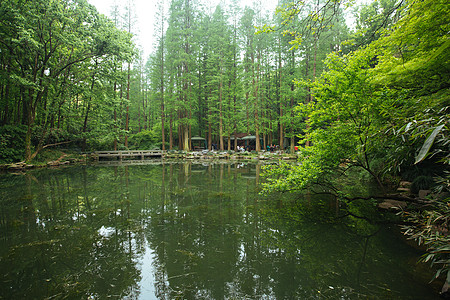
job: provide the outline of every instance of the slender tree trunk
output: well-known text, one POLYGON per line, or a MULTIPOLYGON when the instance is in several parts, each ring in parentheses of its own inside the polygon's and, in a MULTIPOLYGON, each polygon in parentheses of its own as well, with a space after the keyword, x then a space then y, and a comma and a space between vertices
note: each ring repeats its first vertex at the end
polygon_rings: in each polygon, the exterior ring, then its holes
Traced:
POLYGON ((208 150, 212 151, 212 129, 211 120, 212 114, 210 109, 208 107, 208 112, 209 116, 208 121, 208 150))
MULTIPOLYGON (((139 101, 137 101, 138 113, 138 132, 141 132, 141 107, 139 103, 139 101)), ((142 84, 141 69, 138 71, 140 72, 139 77, 139 85, 138 83, 139 89, 139 93, 143 92, 142 91, 141 84, 142 84)))
POLYGON ((235 124, 234 131, 234 143, 233 150, 236 151, 237 149, 237 127, 235 124))
POLYGON ((259 114, 258 110, 259 102, 259 94, 260 74, 260 52, 258 49, 258 53, 257 76, 257 80, 255 86, 255 111, 254 115, 255 119, 255 132, 256 142, 255 147, 257 152, 261 151, 260 141, 259 122, 259 114))
POLYGON ((4 110, 3 121, 2 119, 2 124, 5 125, 9 123, 9 106, 8 106, 10 94, 10 79, 9 81, 10 75, 10 62, 11 58, 9 58, 9 62, 5 68, 6 68, 6 85, 2 91, 2 93, 4 89, 4 98, 2 99, 6 99, 5 103, 6 103, 4 110))
POLYGON ((280 148, 283 149, 284 134, 283 121, 283 105, 282 96, 283 98, 282 91, 282 67, 281 46, 281 37, 279 40, 279 68, 279 112, 280 116, 279 127, 279 140, 280 148))
MULTIPOLYGON (((117 111, 116 107, 117 101, 117 82, 115 79, 113 87, 113 98, 114 104, 113 102, 114 110, 114 139, 113 143, 114 151, 117 151, 118 142, 117 137, 118 133, 117 118, 117 111)), ((117 70, 116 62, 114 62, 114 72, 118 71, 117 70)))
MULTIPOLYGON (((189 151, 192 151, 192 128, 190 124, 188 126, 188 147, 189 151)), ((191 113, 192 109, 189 109, 189 118, 190 120, 192 116, 191 113)))
POLYGON ((165 119, 164 98, 164 92, 162 87, 161 90, 161 119, 162 137, 162 150, 165 151, 165 129, 164 125, 165 119))
POLYGON ((141 132, 141 108, 139 104, 138 107, 138 132, 141 132))
POLYGON ((117 112, 115 108, 114 111, 114 130, 115 128, 114 133, 115 135, 113 144, 114 150, 115 151, 117 151, 118 147, 118 142, 116 137, 117 131, 117 112))
POLYGON ((283 146, 284 138, 283 118, 283 107, 281 97, 280 98, 280 108, 279 106, 280 113, 279 130, 279 140, 280 148, 284 147, 283 146))
POLYGON ((183 127, 184 126, 180 125, 178 127, 178 149, 180 150, 184 150, 183 145, 183 138, 184 132, 183 127))
MULTIPOLYGON (((315 80, 316 72, 316 68, 317 50, 317 41, 318 39, 316 33, 314 36, 314 48, 313 65, 313 76, 312 81, 314 82, 315 80)), ((306 147, 308 147, 310 146, 310 142, 308 139, 305 144, 306 147)), ((309 101, 313 101, 313 97, 311 92, 310 95, 309 101)), ((307 129, 309 129, 309 126, 307 122, 307 129)))
POLYGON ((165 120, 164 93, 164 16, 162 13, 161 18, 161 38, 160 36, 161 42, 161 71, 160 89, 161 99, 161 119, 162 139, 162 149, 164 152, 165 148, 165 129, 164 125, 165 120))
MULTIPOLYGON (((95 63, 95 67, 92 76, 92 80, 90 88, 90 95, 88 101, 88 103, 84 120, 83 129, 83 131, 81 132, 86 133, 87 131, 87 127, 89 114, 91 106, 92 99, 92 95, 94 90, 95 82, 96 70, 98 65, 98 61, 96 59, 95 63)), ((83 138, 82 151, 85 152, 86 150, 86 137, 83 138)))
MULTIPOLYGON (((292 96, 291 94, 290 112, 290 116, 293 123, 294 121, 294 98, 293 93, 295 88, 293 84, 291 84, 291 90, 292 96)), ((295 140, 294 127, 292 123, 291 127, 290 148, 290 153, 294 153, 295 149, 295 140)))
POLYGON ((267 148, 267 140, 268 136, 267 134, 263 134, 263 149, 261 150, 266 150, 267 148))
POLYGON ((173 121, 172 116, 170 113, 169 128, 169 149, 172 150, 173 150, 173 121))
POLYGON ((124 143, 125 147, 128 147, 128 139, 129 121, 129 110, 130 92, 130 81, 131 67, 131 63, 128 63, 127 86, 127 96, 126 94, 127 100, 126 112, 125 123, 125 139, 124 143))
POLYGON ((31 151, 31 142, 32 128, 35 122, 36 110, 37 105, 40 101, 42 97, 46 92, 48 88, 44 88, 44 90, 38 91, 35 96, 34 93, 30 88, 28 91, 28 101, 24 101, 24 109, 26 109, 27 115, 26 113, 27 127, 27 132, 25 140, 25 161, 31 161, 33 158, 31 151))
POLYGON ((249 108, 249 93, 250 92, 246 91, 245 96, 246 115, 246 122, 247 134, 251 133, 250 132, 250 125, 249 108))
POLYGON ((219 86, 219 149, 222 151, 224 151, 223 129, 223 121, 222 102, 222 79, 220 79, 219 86))
MULTIPOLYGON (((309 75, 309 71, 310 55, 309 51, 307 51, 305 61, 306 59, 305 72, 305 78, 308 79, 309 75)), ((311 92, 309 87, 306 88, 307 91, 307 95, 305 100, 306 104, 310 102, 312 97, 311 92)), ((305 147, 309 147, 310 145, 310 141, 308 140, 306 140, 305 145, 305 147)), ((309 125, 306 121, 306 128, 307 130, 309 129, 309 125)))

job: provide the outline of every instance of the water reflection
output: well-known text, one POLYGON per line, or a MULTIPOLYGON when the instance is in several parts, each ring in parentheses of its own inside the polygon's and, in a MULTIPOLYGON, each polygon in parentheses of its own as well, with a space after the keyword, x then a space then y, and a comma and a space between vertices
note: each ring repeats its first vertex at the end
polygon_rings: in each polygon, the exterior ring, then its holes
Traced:
MULTIPOLYGON (((259 164, 216 164, 191 162, 183 164, 157 164, 143 165, 75 167, 49 170, 37 170, 24 176, 4 175, 0 176, 0 298, 11 299, 75 298, 208 299, 290 299, 317 298, 434 298, 436 294, 425 284, 428 277, 416 278, 413 264, 419 254, 404 245, 383 228, 366 226, 364 233, 343 224, 317 222, 295 201, 283 199, 263 199, 257 192, 260 170, 259 164)), ((331 204, 330 209, 335 211, 337 206, 331 204)))

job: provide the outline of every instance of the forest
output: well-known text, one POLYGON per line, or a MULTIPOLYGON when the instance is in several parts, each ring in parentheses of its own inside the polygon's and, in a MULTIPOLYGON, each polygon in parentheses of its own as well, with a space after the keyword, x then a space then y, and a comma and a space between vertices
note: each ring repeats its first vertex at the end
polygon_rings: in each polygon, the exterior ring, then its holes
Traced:
MULTIPOLYGON (((430 203, 405 217, 416 226, 406 228, 408 233, 431 249, 426 259, 439 267, 436 277, 445 273, 450 283, 448 233, 450 176, 449 119, 450 91, 450 7, 446 0, 379 0, 356 6, 353 0, 279 1, 276 12, 266 12, 258 5, 243 8, 233 0, 210 11, 195 0, 158 0, 155 29, 157 33, 154 51, 149 57, 143 57, 141 49, 133 42, 134 28, 132 7, 129 0, 124 10, 113 5, 111 17, 104 16, 85 0, 2 0, 0 6, 0 162, 33 161, 45 148, 62 147, 83 153, 98 150, 151 149, 192 151, 192 136, 206 138, 208 150, 235 151, 237 144, 236 136, 243 133, 256 136, 254 150, 258 152, 273 144, 283 151, 292 153, 297 145, 300 164, 281 163, 265 169, 266 182, 263 189, 267 192, 284 192, 326 185, 325 179, 357 169, 373 179, 384 193, 404 179, 412 183, 411 191, 431 190, 430 203), (355 26, 349 29, 345 16, 349 9, 354 10, 355 26)), ((348 196, 335 189, 335 195, 349 201, 348 196)))
MULTIPOLYGON (((308 145, 310 139, 303 139, 313 124, 306 107, 319 111, 322 99, 338 94, 351 106, 343 108, 362 112, 354 122, 364 134, 381 129, 394 138, 400 137, 400 129, 414 115, 420 114, 419 119, 428 119, 413 99, 420 98, 424 108, 433 99, 438 105, 436 114, 445 115, 446 90, 448 82, 446 17, 447 7, 442 1, 431 5, 437 10, 429 15, 413 16, 421 9, 432 9, 423 1, 412 6, 408 1, 376 1, 356 9, 356 29, 350 30, 345 22, 344 9, 352 4, 346 1, 294 3, 281 1, 273 17, 260 8, 240 7, 236 1, 225 8, 219 5, 210 13, 196 1, 171 1, 166 12, 167 2, 158 2, 155 51, 146 59, 132 41, 134 23, 131 2, 121 11, 119 6, 112 7, 112 18, 108 19, 85 1, 4 1, 1 5, 1 91, 0 114, 1 129, 0 161, 31 160, 46 146, 66 143, 83 152, 106 149, 131 149, 158 148, 164 150, 192 150, 191 137, 196 136, 206 138, 209 150, 214 143, 219 150, 235 150, 238 132, 256 135, 254 150, 259 151, 272 144, 292 152, 297 144, 308 145), (338 81, 339 75, 348 78, 350 82, 338 81), (350 77, 359 78, 358 87, 350 77), (358 73, 355 68, 368 69, 358 73)), ((440 125, 439 120, 432 124, 416 124, 426 126, 422 131, 431 130, 440 125)), ((404 132, 408 134, 421 129, 409 127, 404 132)), ((414 133, 410 140, 421 139, 414 133)), ((445 134, 446 128, 441 128, 438 133, 445 134)), ((340 113, 327 111, 335 117, 340 113)))
POLYGON ((343 16, 344 2, 305 5, 300 9, 281 2, 277 13, 271 16, 265 12, 247 7, 242 10, 236 1, 226 8, 219 6, 211 13, 194 1, 158 2, 155 51, 147 58, 142 57, 142 53, 132 41, 134 26, 133 9, 130 0, 125 8, 117 6, 112 7, 111 20, 99 14, 94 7, 83 1, 6 1, 2 3, 1 40, 1 95, 0 118, 2 126, 1 161, 30 160, 46 145, 65 143, 84 152, 102 149, 129 149, 150 148, 191 150, 191 136, 207 138, 209 150, 215 143, 220 150, 235 150, 230 138, 238 133, 255 134, 259 143, 254 150, 266 149, 267 144, 278 144, 280 148, 292 150, 306 127, 305 119, 295 111, 296 104, 309 102, 312 97, 310 84, 299 86, 294 80, 313 82, 326 68, 323 62, 327 54, 334 52, 344 54, 368 44, 375 32, 392 25, 392 20, 397 13, 393 1, 366 7, 358 18, 358 34, 351 35, 343 16), (380 9, 387 18, 371 20, 380 9))

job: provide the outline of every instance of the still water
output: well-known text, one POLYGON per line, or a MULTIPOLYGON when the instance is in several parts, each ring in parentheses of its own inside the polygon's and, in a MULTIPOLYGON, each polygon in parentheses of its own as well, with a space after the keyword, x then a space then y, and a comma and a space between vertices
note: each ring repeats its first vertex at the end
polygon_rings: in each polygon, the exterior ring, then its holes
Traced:
POLYGON ((265 198, 258 194, 261 166, 253 164, 151 163, 146 165, 94 166, 76 166, 64 168, 35 170, 24 175, 6 174, 0 175, 0 299, 293 299, 437 299, 436 291, 427 284, 432 275, 427 268, 416 264, 421 253, 407 246, 387 228, 376 228, 376 234, 358 232, 355 227, 333 222, 319 222, 300 209, 299 200, 282 200, 276 196, 265 198))

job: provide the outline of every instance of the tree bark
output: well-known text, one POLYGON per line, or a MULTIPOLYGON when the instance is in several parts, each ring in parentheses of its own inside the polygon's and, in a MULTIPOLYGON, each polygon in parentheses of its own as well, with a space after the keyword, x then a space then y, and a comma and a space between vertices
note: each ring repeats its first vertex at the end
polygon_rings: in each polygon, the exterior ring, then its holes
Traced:
POLYGON ((130 92, 130 81, 131 67, 131 63, 128 63, 127 82, 127 104, 126 108, 125 127, 125 139, 124 143, 125 147, 128 147, 128 139, 129 121, 129 110, 130 92))

